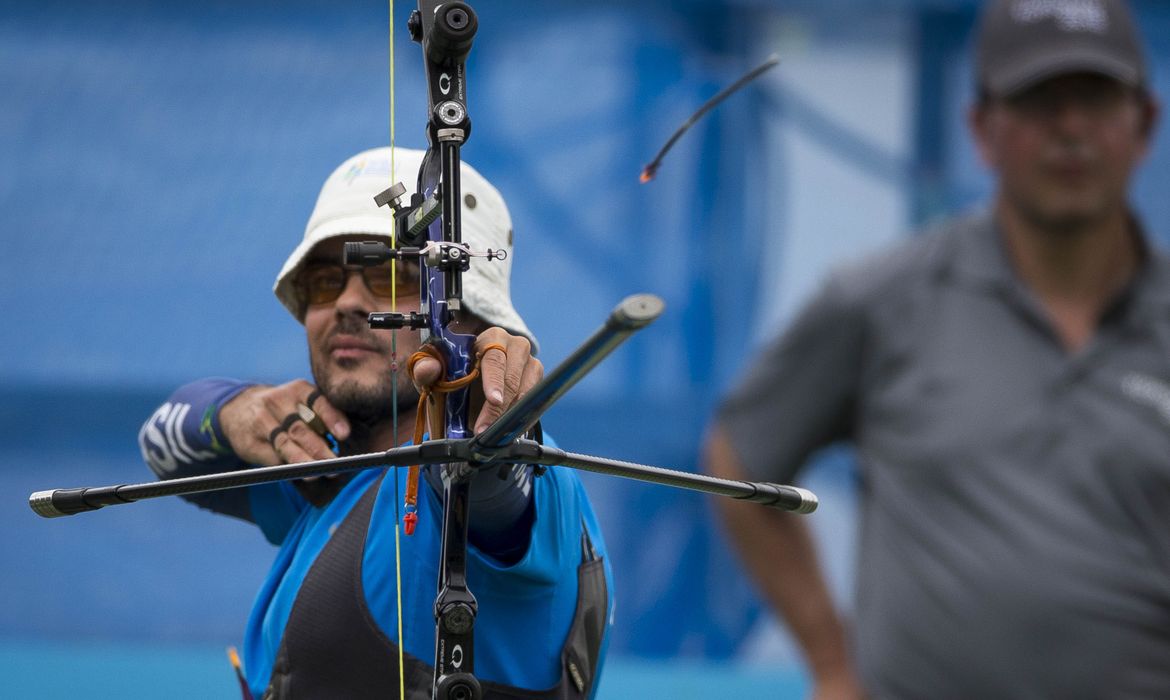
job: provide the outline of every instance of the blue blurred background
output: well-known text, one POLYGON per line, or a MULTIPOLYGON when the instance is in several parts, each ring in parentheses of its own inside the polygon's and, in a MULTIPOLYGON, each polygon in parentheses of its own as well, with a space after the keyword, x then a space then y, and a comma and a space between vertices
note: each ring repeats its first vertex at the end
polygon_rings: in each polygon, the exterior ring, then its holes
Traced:
MULTIPOLYGON (((0 503, 0 689, 5 697, 230 697, 237 692, 221 648, 240 641, 246 613, 274 551, 253 528, 167 499, 56 521, 41 521, 25 505, 33 490, 147 480, 135 441, 138 426, 177 384, 217 374, 277 383, 307 374, 303 333, 270 293, 271 281, 301 232, 322 180, 347 155, 388 142, 388 9, 374 0, 127 2, 0 3, 0 443, 5 496, 0 503)), ((473 135, 463 154, 509 199, 515 224, 514 302, 541 340, 546 364, 562 360, 628 292, 651 291, 667 299, 668 313, 564 399, 545 423, 566 448, 694 470, 704 422, 753 349, 784 322, 831 266, 907 235, 932 218, 975 205, 990 187, 967 138, 963 115, 971 94, 969 38, 978 3, 973 0, 716 0, 600 2, 473 0, 481 27, 469 65, 473 135), (715 111, 681 141, 651 185, 638 185, 637 173, 671 132, 698 104, 773 51, 782 65, 715 111)), ((585 474, 605 529, 617 577, 617 622, 600 697, 800 696, 806 688, 798 654, 729 553, 707 498, 585 474)), ((824 505, 812 519, 837 598, 849 610, 854 518, 849 454, 835 449, 808 476, 824 505)), ((398 144, 424 146, 420 49, 406 38, 407 2, 394 9, 398 144)), ((1137 206, 1160 241, 1170 240, 1170 149, 1163 131, 1136 187, 1137 206)), ((1136 3, 1158 93, 1170 96, 1170 6, 1149 0, 1136 3)))

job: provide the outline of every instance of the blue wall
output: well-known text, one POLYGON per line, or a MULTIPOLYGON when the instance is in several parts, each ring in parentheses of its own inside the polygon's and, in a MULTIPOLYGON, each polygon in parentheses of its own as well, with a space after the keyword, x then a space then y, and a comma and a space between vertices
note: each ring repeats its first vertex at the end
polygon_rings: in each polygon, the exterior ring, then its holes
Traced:
MULTIPOLYGON (((348 154, 388 141, 387 12, 379 3, 36 4, 6 7, 0 23, 0 79, 5 101, 0 132, 0 205, 3 209, 0 302, 7 330, 0 352, 5 478, 15 487, 0 520, 7 528, 0 582, 10 604, 0 608, 0 636, 221 642, 238 639, 250 600, 273 552, 250 527, 197 512, 179 501, 142 504, 62 521, 38 521, 22 503, 28 492, 42 488, 132 482, 148 478, 134 443, 139 424, 173 387, 191 378, 215 374, 276 382, 307 374, 303 332, 271 296, 271 281, 301 232, 321 181, 348 154)), ((517 244, 514 280, 516 304, 541 339, 546 363, 562 359, 628 293, 650 290, 667 298, 670 314, 587 379, 546 421, 565 447, 693 469, 698 436, 716 389, 711 378, 717 344, 692 342, 713 324, 711 290, 722 277, 724 294, 740 276, 712 268, 706 249, 738 229, 744 191, 718 174, 743 162, 747 136, 723 127, 721 119, 743 119, 741 104, 714 116, 678 147, 651 188, 637 184, 639 169, 690 109, 748 65, 734 51, 708 66, 700 37, 723 21, 712 9, 685 16, 660 3, 636 7, 480 2, 481 30, 469 67, 474 134, 463 155, 496 183, 512 205, 517 244)), ((732 576, 735 603, 713 628, 708 616, 730 599, 705 579, 734 565, 710 532, 707 503, 699 496, 587 477, 609 530, 624 615, 612 648, 660 657, 682 653, 728 656, 757 609, 746 584, 732 576)), ((405 39, 403 4, 396 12, 397 139, 401 145, 423 146, 421 69, 417 46, 405 39)), ((718 321, 743 324, 751 299, 718 321)))
MULTIPOLYGON (((0 311, 5 331, 0 347, 0 471, 10 488, 1 510, 0 638, 218 644, 238 641, 251 599, 274 552, 251 527, 161 500, 53 522, 37 519, 24 504, 29 491, 147 479, 134 442, 139 424, 174 386, 194 377, 219 374, 276 382, 307 374, 303 332, 270 294, 272 279, 300 234, 322 180, 345 156, 388 140, 387 11, 379 2, 97 3, 0 4, 0 311)), ((760 147, 771 133, 785 128, 831 152, 844 166, 888 185, 909 211, 906 226, 986 197, 988 185, 962 130, 961 111, 969 96, 966 53, 974 2, 906 2, 544 3, 479 0, 481 28, 469 67, 474 134, 463 154, 505 193, 516 223, 515 302, 541 340, 546 363, 562 359, 628 293, 647 290, 666 297, 669 312, 568 396, 546 422, 565 448, 689 469, 712 404, 747 358, 760 321, 779 303, 767 278, 801 233, 760 213, 807 195, 790 153, 760 147), (787 86, 782 72, 723 106, 680 142, 651 186, 636 184, 639 169, 691 109, 780 44, 795 22, 803 27, 800 41, 828 46, 885 43, 911 89, 884 97, 906 102, 905 151, 892 151, 833 115, 871 109, 864 89, 833 101, 787 86)), ((706 498, 586 474, 610 542, 618 578, 616 653, 646 657, 741 658, 765 614, 722 541, 706 498)), ((404 3, 395 10, 398 144, 423 146, 419 50, 404 37, 404 3)), ((1137 186, 1138 203, 1156 233, 1170 235, 1170 200, 1159 185, 1170 175, 1170 154, 1164 134, 1137 186)), ((836 458, 824 473, 826 538, 847 559, 849 520, 848 461, 836 458)), ((1161 94, 1170 93, 1170 9, 1152 0, 1139 4, 1161 94)), ((816 193, 811 205, 834 215, 848 206, 828 191, 816 193)), ((847 574, 834 570, 835 588, 847 590, 847 574)))

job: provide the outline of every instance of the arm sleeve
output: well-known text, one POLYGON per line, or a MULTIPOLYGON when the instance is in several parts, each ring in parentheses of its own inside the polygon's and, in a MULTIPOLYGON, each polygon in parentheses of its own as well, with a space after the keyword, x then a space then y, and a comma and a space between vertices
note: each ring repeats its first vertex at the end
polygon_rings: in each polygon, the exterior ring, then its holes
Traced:
MULTIPOLYGON (((141 428, 138 439, 143 458, 154 473, 163 480, 234 470, 245 467, 231 448, 219 425, 219 409, 253 383, 224 378, 207 378, 179 387, 150 417, 141 428)), ((186 496, 182 497, 204 509, 257 523, 271 542, 278 543, 304 504, 303 498, 284 482, 186 496)))
POLYGON ((849 296, 838 278, 831 278, 786 330, 765 347, 718 409, 716 420, 730 438, 744 469, 756 479, 789 483, 815 450, 852 434, 862 366, 864 318, 860 304, 849 296))
MULTIPOLYGON (((472 477, 468 539, 480 550, 504 564, 514 563, 524 556, 529 544, 535 513, 533 506, 533 475, 531 465, 507 464, 501 469, 483 469, 472 477)), ((441 469, 435 465, 428 465, 424 472, 427 481, 437 494, 442 494, 441 469)))

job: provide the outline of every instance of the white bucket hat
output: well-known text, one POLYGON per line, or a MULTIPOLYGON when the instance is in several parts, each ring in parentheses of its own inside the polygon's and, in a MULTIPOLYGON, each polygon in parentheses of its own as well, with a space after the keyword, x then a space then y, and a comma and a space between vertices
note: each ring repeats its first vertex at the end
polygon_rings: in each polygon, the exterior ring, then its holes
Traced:
MULTIPOLYGON (((303 239, 287 259, 274 284, 273 291, 282 304, 302 323, 305 307, 297 297, 294 281, 307 254, 320 242, 339 236, 362 234, 389 239, 393 224, 391 209, 376 206, 373 198, 391 185, 391 148, 385 147, 365 151, 346 160, 326 180, 305 230, 303 239)), ((503 260, 473 259, 470 268, 463 276, 463 303, 465 308, 486 322, 528 338, 536 351, 537 341, 510 301, 510 279, 512 244, 512 223, 506 204, 498 191, 470 165, 462 163, 461 173, 463 242, 475 250, 507 250, 508 256, 503 260)), ((416 149, 394 148, 394 177, 407 187, 407 199, 414 191, 424 152, 416 149)))

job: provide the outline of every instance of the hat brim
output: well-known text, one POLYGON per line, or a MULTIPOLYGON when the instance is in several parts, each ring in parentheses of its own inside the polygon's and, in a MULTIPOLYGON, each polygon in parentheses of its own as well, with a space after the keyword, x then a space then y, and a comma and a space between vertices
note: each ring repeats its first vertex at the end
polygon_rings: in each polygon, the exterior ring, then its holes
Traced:
POLYGON ((1134 67, 1102 52, 1084 48, 1078 48, 1050 53, 1013 67, 994 78, 988 76, 985 86, 994 96, 1007 97, 1020 93, 1044 81, 1061 76, 1079 73, 1088 73, 1102 75, 1133 87, 1142 87, 1142 76, 1134 67))
POLYGON ((296 276, 310 252, 319 244, 327 240, 343 236, 360 235, 367 235, 389 240, 390 236, 389 230, 390 224, 385 218, 365 216, 343 218, 325 222, 318 226, 300 242, 286 260, 274 283, 273 292, 285 307, 299 320, 303 320, 304 308, 296 293, 295 284, 296 276))
MULTIPOLYGON (((302 240, 286 260, 273 286, 273 292, 285 307, 294 317, 303 322, 305 309, 296 292, 294 279, 311 251, 322 242, 335 238, 349 236, 370 236, 390 241, 389 222, 386 218, 367 216, 352 216, 323 222, 302 240)), ((485 319, 515 335, 523 336, 529 340, 534 355, 539 352, 539 345, 534 335, 506 296, 500 295, 496 298, 485 292, 507 282, 505 273, 495 271, 489 262, 474 265, 464 274, 463 303, 466 309, 481 319, 485 319), (484 278, 483 283, 477 283, 477 278, 484 278), (505 280, 493 279, 493 275, 505 280)))

